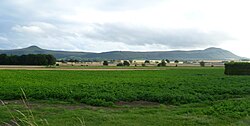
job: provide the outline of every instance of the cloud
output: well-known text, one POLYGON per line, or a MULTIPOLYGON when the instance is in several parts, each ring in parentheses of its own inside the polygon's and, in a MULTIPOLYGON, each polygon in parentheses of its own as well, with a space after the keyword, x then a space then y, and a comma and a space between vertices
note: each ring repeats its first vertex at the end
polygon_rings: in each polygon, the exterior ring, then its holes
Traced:
POLYGON ((15 26, 11 29, 18 32, 22 32, 37 33, 44 33, 44 32, 40 27, 36 26, 22 26, 19 25, 15 26))
POLYGON ((0 41, 8 41, 8 38, 0 36, 0 41))
POLYGON ((93 1, 87 0, 52 0, 45 2, 42 0, 24 0, 20 1, 12 0, 2 0, 2 4, 6 6, 7 5, 23 7, 30 9, 31 8, 36 8, 38 7, 40 9, 52 9, 52 5, 54 7, 53 10, 69 9, 70 8, 74 7, 78 8, 79 7, 83 7, 100 10, 106 10, 110 11, 111 10, 115 11, 120 10, 126 10, 137 9, 146 7, 161 3, 164 1, 169 1, 167 0, 147 0, 147 2, 144 1, 146 0, 91 0, 93 1), (60 4, 60 5, 58 4, 59 2, 60 4))
POLYGON ((221 42, 228 40, 232 40, 233 39, 226 34, 225 33, 216 31, 206 32, 195 29, 158 29, 142 27, 132 25, 118 24, 94 24, 92 27, 91 32, 88 32, 84 33, 85 37, 90 38, 97 41, 104 40, 102 41, 113 42, 119 42, 130 45, 148 45, 157 44, 164 45, 170 48, 181 48, 200 47, 213 46, 218 44, 221 42))
POLYGON ((11 47, 10 44, 9 39, 5 37, 1 36, 0 37, 0 49, 3 49, 11 47))
POLYGON ((115 23, 109 24, 111 23, 101 24, 92 23, 82 24, 80 28, 79 25, 71 25, 67 26, 63 25, 55 25, 45 22, 32 22, 25 25, 20 25, 14 26, 12 31, 7 38, 11 38, 10 41, 15 44, 24 47, 32 45, 36 45, 40 46, 44 48, 49 48, 63 50, 75 50, 94 51, 101 52, 99 51, 122 50, 162 50, 185 48, 197 48, 210 46, 214 46, 221 42, 232 39, 222 32, 205 32, 195 29, 163 29, 119 23, 113 24, 115 23))
POLYGON ((151 7, 157 4, 159 4, 167 0, 147 0, 147 2, 144 1, 146 0, 103 0, 102 2, 98 1, 98 3, 95 3, 96 9, 106 11, 122 11, 131 10, 129 11, 134 10, 138 10, 142 8, 149 7, 151 7))
POLYGON ((26 25, 17 25, 11 28, 12 30, 16 32, 28 33, 41 34, 39 35, 46 34, 51 34, 47 32, 50 32, 54 30, 57 30, 57 27, 49 23, 41 22, 32 22, 26 25))
POLYGON ((51 0, 44 2, 44 0, 24 0, 20 1, 14 0, 1 0, 0 9, 0 32, 1 40, 0 48, 19 48, 33 45, 37 45, 47 49, 97 51, 98 52, 110 50, 157 50, 205 48, 211 46, 218 46, 225 42, 225 45, 230 45, 232 49, 243 51, 239 48, 234 48, 240 38, 242 42, 240 45, 245 45, 249 39, 248 35, 249 31, 249 18, 246 18, 249 11, 248 3, 250 2, 246 0, 234 1, 220 0, 222 1, 212 0, 206 0, 202 1, 196 0, 139 0, 51 0), (226 44, 229 40, 236 44, 226 44))
POLYGON ((67 28, 64 28, 64 26, 58 26, 45 22, 29 22, 31 23, 23 24, 19 24, 11 28, 12 30, 5 36, 10 39, 9 40, 9 45, 11 45, 17 48, 25 47, 33 45, 41 46, 40 47, 49 49, 66 50, 81 50, 79 49, 84 47, 83 46, 79 46, 79 43, 82 41, 78 34, 71 31, 71 27, 67 28))

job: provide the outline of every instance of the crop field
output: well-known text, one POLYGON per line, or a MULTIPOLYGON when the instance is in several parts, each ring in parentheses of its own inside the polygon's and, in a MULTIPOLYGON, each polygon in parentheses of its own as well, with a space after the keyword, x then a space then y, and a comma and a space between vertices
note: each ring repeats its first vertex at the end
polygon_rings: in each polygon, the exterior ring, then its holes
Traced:
MULTIPOLYGON (((46 119, 52 125, 76 125, 80 124, 85 125, 175 125, 250 125, 250 76, 230 76, 224 75, 224 68, 220 67, 209 68, 191 67, 182 67, 178 68, 171 67, 160 70, 113 71, 75 71, 59 70, 0 70, 0 99, 10 104, 0 106, 0 122, 8 122, 13 118, 6 109, 17 110, 26 110, 19 101, 22 94, 21 88, 25 93, 29 102, 33 103, 31 108, 34 113, 34 116, 39 119, 46 119), (79 123, 78 118, 84 118, 84 124, 79 123)), ((21 116, 17 113, 13 112, 15 116, 21 116)), ((44 125, 38 121, 39 125, 44 125)))

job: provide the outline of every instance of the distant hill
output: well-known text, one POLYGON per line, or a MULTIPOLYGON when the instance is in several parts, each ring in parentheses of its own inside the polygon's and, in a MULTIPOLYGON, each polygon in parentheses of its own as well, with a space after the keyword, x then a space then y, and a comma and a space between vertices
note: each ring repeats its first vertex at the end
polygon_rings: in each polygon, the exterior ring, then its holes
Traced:
POLYGON ((7 50, 0 50, 0 54, 16 55, 29 54, 50 54, 54 55, 57 59, 70 59, 91 60, 119 60, 146 59, 153 59, 158 60, 156 59, 182 60, 235 60, 243 58, 234 54, 229 51, 218 48, 208 48, 204 50, 181 51, 164 51, 144 52, 120 51, 115 51, 99 53, 83 52, 58 51, 48 50, 42 49, 36 46, 32 46, 25 48, 21 49, 7 50))

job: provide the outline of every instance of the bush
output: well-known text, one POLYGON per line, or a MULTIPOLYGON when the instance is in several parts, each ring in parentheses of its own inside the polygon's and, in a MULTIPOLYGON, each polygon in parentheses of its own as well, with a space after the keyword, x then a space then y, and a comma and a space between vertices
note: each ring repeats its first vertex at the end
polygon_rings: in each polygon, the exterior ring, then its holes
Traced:
POLYGON ((205 62, 203 61, 201 61, 200 64, 201 67, 205 67, 205 62))
POLYGON ((161 63, 160 62, 157 66, 159 67, 162 66, 166 66, 166 64, 165 60, 162 60, 161 63))
POLYGON ((166 59, 165 61, 168 63, 170 63, 170 60, 166 59))
POLYGON ((130 66, 130 63, 128 61, 124 61, 123 64, 123 66, 130 66))
POLYGON ((118 63, 117 66, 124 66, 123 63, 118 63))
POLYGON ((103 64, 104 66, 108 66, 108 61, 104 61, 103 64))
POLYGON ((226 63, 225 66, 225 72, 223 72, 227 75, 250 75, 250 63, 233 62, 232 62, 228 63, 226 63))
POLYGON ((149 60, 145 60, 144 64, 145 63, 146 65, 146 63, 150 64, 150 61, 149 60))

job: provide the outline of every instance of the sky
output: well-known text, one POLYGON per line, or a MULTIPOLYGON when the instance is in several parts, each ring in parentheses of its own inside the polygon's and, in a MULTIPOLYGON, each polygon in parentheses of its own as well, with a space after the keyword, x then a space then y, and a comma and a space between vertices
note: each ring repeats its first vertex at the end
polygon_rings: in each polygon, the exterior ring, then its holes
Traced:
POLYGON ((250 31, 250 0, 46 0, 1 0, 0 9, 0 49, 11 49, 22 48, 35 45, 45 49, 75 51, 99 52, 112 51, 159 51, 182 50, 189 50, 204 49, 210 47, 216 47, 228 50, 240 56, 246 57, 250 58, 250 52, 249 45, 250 39, 249 35, 250 31))

